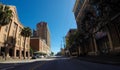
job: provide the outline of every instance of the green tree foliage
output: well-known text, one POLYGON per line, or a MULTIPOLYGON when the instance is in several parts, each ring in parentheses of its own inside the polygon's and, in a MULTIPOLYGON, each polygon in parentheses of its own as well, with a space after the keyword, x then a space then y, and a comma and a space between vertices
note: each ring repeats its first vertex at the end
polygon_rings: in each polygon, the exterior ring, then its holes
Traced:
POLYGON ((54 54, 54 52, 51 52, 52 57, 54 54))
POLYGON ((3 26, 4 26, 12 22, 12 16, 13 18, 12 10, 10 10, 10 7, 6 5, 0 4, 0 30, 2 25, 3 26))
POLYGON ((24 37, 30 37, 32 34, 32 32, 30 28, 28 27, 24 27, 21 32, 21 35, 24 37))

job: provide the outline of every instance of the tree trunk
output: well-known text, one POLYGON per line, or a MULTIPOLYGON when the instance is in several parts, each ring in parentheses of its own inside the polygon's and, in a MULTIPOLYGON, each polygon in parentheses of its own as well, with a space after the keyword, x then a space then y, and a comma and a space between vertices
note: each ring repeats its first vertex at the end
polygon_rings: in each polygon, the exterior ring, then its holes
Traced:
POLYGON ((26 57, 26 49, 25 51, 26 43, 26 37, 24 37, 25 41, 24 39, 24 60, 26 57))

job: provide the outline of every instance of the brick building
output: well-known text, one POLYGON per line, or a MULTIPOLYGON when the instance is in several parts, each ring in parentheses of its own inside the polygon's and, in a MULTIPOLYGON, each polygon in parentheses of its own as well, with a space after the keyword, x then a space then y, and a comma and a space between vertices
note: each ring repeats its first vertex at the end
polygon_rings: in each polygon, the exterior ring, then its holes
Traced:
POLYGON ((50 32, 48 26, 46 22, 41 22, 37 24, 37 28, 36 33, 38 34, 35 34, 39 37, 41 37, 41 39, 44 39, 47 45, 50 47, 50 32))
POLYGON ((41 22, 37 24, 36 27, 37 27, 36 30, 33 30, 33 36, 31 38, 31 48, 35 51, 41 52, 45 53, 49 55, 51 53, 50 50, 50 34, 48 26, 46 22, 41 22), (36 44, 35 45, 35 43, 36 43, 36 44))
POLYGON ((44 40, 39 37, 32 37, 30 40, 32 49, 36 52, 40 52, 45 53, 48 55, 52 52, 50 52, 50 47, 46 44, 45 40, 44 40))

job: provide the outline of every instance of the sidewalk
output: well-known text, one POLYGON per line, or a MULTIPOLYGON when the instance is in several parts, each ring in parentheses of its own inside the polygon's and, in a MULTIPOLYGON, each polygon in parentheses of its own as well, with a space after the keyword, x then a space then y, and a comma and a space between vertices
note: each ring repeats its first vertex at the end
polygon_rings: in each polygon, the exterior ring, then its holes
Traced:
POLYGON ((4 60, 0 60, 0 64, 11 63, 28 63, 37 61, 44 60, 44 58, 40 59, 16 59, 4 60))
POLYGON ((120 56, 82 56, 80 57, 76 57, 76 59, 87 61, 96 63, 109 64, 116 65, 120 65, 120 56))

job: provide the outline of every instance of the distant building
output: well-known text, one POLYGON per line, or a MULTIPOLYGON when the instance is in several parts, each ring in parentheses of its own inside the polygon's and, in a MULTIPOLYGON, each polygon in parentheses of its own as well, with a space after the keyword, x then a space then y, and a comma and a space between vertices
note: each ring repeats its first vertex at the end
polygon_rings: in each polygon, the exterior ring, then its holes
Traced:
POLYGON ((23 58, 25 54, 25 58, 26 57, 29 57, 30 56, 29 52, 30 54, 29 48, 30 50, 30 38, 27 38, 25 42, 24 38, 20 35, 22 28, 24 28, 24 27, 20 22, 17 15, 16 7, 14 6, 9 6, 10 8, 13 12, 13 14, 12 23, 11 23, 7 25, 2 27, 0 31, 0 56, 3 56, 5 53, 5 47, 7 47, 7 52, 6 50, 7 54, 6 53, 7 58, 13 57, 11 58, 23 58), (24 42, 25 44, 25 50, 24 49, 24 42), (25 52, 24 54, 24 50, 25 52))
POLYGON ((50 51, 50 47, 48 46, 44 40, 39 37, 32 37, 30 40, 31 44, 31 48, 36 52, 46 53, 48 56, 51 52, 50 51))
POLYGON ((37 24, 37 28, 36 33, 37 31, 37 36, 41 38, 42 40, 43 38, 49 47, 50 47, 50 34, 48 26, 46 22, 41 22, 37 24))
POLYGON ((43 52, 43 51, 48 54, 50 54, 50 32, 48 26, 46 22, 41 22, 36 25, 36 30, 33 30, 33 36, 31 38, 31 46, 33 50, 43 52), (37 42, 34 46, 34 41, 40 41, 38 42, 37 42), (44 48, 45 49, 40 50, 40 48, 44 48), (44 44, 43 46, 41 43, 41 42, 44 44), (45 45, 46 45, 47 48, 45 48, 45 45), (35 47, 35 45, 36 45, 36 46, 35 47), (40 45, 41 45, 41 46, 40 47, 40 45), (46 51, 48 52, 45 52, 46 51))
POLYGON ((33 30, 33 37, 37 37, 37 31, 35 30, 33 30))
POLYGON ((67 34, 66 37, 66 38, 70 36, 71 35, 75 34, 75 33, 77 29, 70 29, 67 34))

